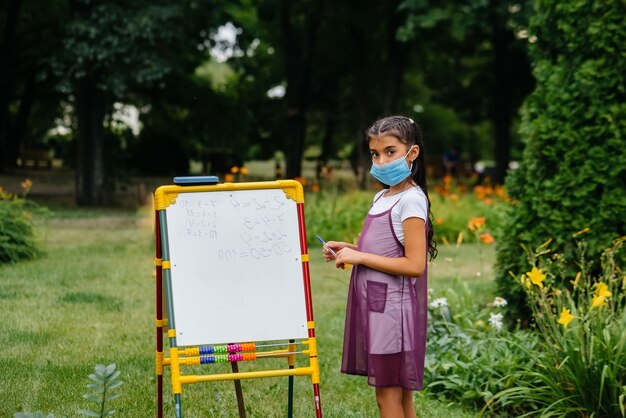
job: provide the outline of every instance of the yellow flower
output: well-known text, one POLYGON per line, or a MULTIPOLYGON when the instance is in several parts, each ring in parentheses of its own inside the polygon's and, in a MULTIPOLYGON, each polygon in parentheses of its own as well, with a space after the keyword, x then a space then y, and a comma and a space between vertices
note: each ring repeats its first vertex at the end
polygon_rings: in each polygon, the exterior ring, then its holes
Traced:
POLYGON ((557 322, 563 325, 565 329, 567 326, 574 318, 569 309, 563 307, 559 318, 557 322))
POLYGON ((592 301, 592 308, 598 308, 604 306, 606 306, 606 302, 605 297, 597 295, 594 295, 592 301))
POLYGON ((233 166, 232 168, 231 166, 230 172, 234 174, 238 173, 239 171, 239 167, 235 166, 233 166))
POLYGON ((601 297, 608 298, 612 296, 612 292, 608 291, 608 287, 605 283, 600 282, 596 284, 596 288, 594 292, 595 295, 601 297))
POLYGON ((249 174, 249 169, 245 167, 241 167, 240 172, 244 176, 249 174))
POLYGON ((526 273, 530 280, 531 280, 532 284, 539 286, 541 288, 543 288, 543 282, 546 278, 546 276, 541 270, 536 267, 533 267, 531 271, 526 273))

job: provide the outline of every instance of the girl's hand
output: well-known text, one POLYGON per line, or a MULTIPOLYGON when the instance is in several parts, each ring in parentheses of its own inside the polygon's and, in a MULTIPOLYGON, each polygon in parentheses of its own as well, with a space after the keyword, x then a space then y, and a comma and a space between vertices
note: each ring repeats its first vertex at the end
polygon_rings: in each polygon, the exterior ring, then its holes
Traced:
POLYGON ((331 261, 336 258, 335 257, 331 252, 329 248, 333 250, 336 253, 342 249, 346 247, 349 247, 351 244, 345 242, 329 241, 325 243, 328 245, 322 247, 323 255, 323 256, 326 262, 331 261))
POLYGON ((335 260, 336 267, 339 268, 344 269, 346 265, 357 265, 362 263, 363 257, 363 253, 355 249, 351 246, 347 246, 336 252, 337 256, 335 260))

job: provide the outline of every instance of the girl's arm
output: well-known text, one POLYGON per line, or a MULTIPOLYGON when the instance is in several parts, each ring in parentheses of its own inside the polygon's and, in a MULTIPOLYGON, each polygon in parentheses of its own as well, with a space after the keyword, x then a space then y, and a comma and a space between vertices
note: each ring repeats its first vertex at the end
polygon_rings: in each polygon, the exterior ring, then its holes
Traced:
POLYGON ((426 251, 425 220, 414 217, 406 219, 403 223, 405 253, 404 257, 385 257, 374 254, 357 251, 356 248, 345 247, 337 251, 337 257, 335 261, 337 268, 344 264, 363 265, 376 270, 395 275, 414 277, 420 277, 424 272, 426 265, 426 251))

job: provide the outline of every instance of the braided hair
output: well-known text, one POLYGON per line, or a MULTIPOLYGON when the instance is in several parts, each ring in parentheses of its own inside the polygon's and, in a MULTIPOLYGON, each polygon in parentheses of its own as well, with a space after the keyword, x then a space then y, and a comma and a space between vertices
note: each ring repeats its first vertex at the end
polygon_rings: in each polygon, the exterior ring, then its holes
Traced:
MULTIPOLYGON (((370 139, 381 136, 383 134, 395 137, 403 143, 409 146, 417 145, 419 148, 419 153, 417 159, 412 163, 411 174, 413 181, 423 190, 428 202, 428 217, 427 221, 428 239, 428 250, 431 262, 436 257, 438 252, 436 243, 434 239, 433 215, 430 209, 430 202, 427 187, 425 157, 423 137, 420 126, 410 118, 403 116, 390 116, 377 120, 366 132, 366 140, 369 144, 370 139)), ((388 189, 389 185, 383 185, 388 189)))

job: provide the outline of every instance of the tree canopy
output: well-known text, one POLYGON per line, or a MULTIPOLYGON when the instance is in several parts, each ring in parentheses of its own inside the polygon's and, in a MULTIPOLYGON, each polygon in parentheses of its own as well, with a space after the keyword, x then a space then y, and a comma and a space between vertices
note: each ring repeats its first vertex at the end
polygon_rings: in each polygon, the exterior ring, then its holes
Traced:
POLYGON ((313 146, 320 161, 347 156, 363 182, 369 162, 362 142, 364 130, 375 118, 397 112, 411 116, 425 127, 430 160, 436 165, 447 148, 458 147, 469 162, 484 159, 497 161, 496 180, 501 180, 518 143, 514 128, 519 104, 533 85, 526 59, 527 36, 522 36, 531 9, 525 2, 470 0, 462 3, 421 0, 348 2, 270 0, 151 2, 61 0, 47 3, 43 11, 24 1, 9 2, 0 12, 0 68, 4 83, 0 100, 0 144, 3 150, 2 169, 10 169, 25 147, 53 148, 76 168, 79 204, 101 204, 119 174, 186 174, 191 159, 203 162, 206 168, 219 169, 217 160, 243 161, 258 158, 270 158, 279 150, 286 155, 288 177, 300 176, 304 151, 313 146), (115 108, 122 104, 132 104, 140 110, 140 133, 122 129, 114 123, 115 108), (63 120, 67 129, 62 134, 53 129, 63 120), (230 33, 231 39, 220 37, 221 32, 230 33), (154 151, 168 149, 166 155, 154 151))

